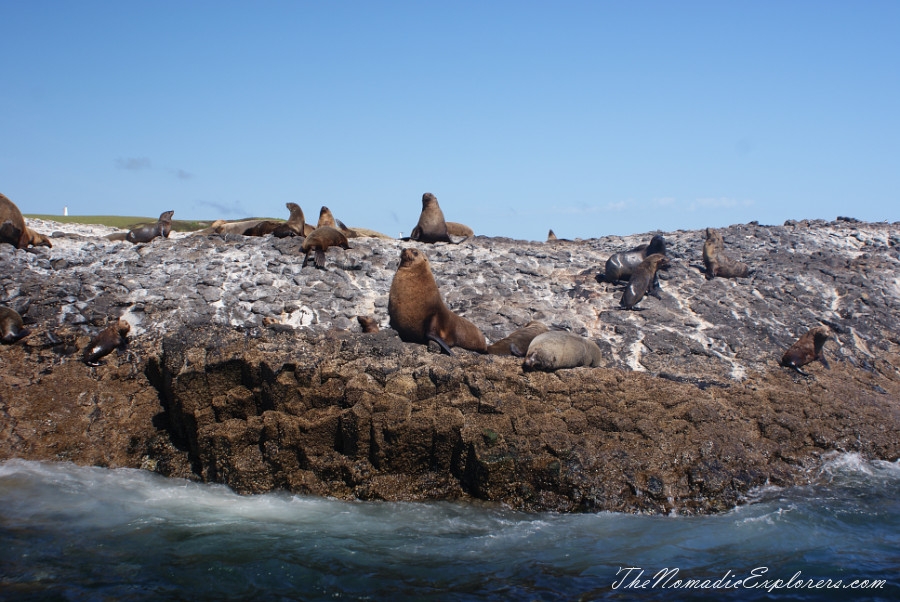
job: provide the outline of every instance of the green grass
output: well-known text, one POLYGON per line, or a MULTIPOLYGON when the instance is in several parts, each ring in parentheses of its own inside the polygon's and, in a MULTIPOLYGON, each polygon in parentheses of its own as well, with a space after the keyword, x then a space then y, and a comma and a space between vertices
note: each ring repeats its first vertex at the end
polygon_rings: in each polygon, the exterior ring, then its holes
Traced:
MULTIPOLYGON (((131 216, 113 216, 109 215, 87 216, 68 216, 33 214, 26 214, 26 218, 55 221, 61 223, 68 223, 92 225, 92 224, 108 226, 126 230, 142 225, 156 223, 158 218, 131 216)), ((214 220, 172 220, 172 230, 181 232, 196 231, 210 226, 214 220)), ((276 221, 284 221, 273 218, 242 218, 246 219, 276 219, 276 221)))

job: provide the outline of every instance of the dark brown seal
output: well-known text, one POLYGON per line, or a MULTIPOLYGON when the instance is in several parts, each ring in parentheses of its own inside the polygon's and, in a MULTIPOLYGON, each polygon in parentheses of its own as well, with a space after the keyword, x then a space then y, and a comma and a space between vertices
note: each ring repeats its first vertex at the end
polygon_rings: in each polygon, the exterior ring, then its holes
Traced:
POLYGON ((52 247, 49 238, 32 230, 27 226, 24 218, 18 207, 5 195, 0 194, 0 243, 6 242, 21 250, 31 246, 41 246, 52 247))
POLYGON ((653 294, 655 290, 654 283, 657 282, 656 275, 658 269, 668 265, 668 260, 664 254, 657 253, 648 256, 643 260, 633 272, 625 289, 620 304, 620 306, 626 309, 633 309, 636 304, 647 294, 653 294))
POLYGON ((548 242, 550 242, 558 240, 557 236, 551 228, 548 232, 547 241, 548 242))
POLYGON ((451 239, 447 229, 447 225, 442 211, 435 196, 431 193, 424 193, 422 199, 422 210, 417 224, 414 228, 409 238, 413 240, 426 243, 445 242, 453 242, 451 239))
POLYGON ((128 232, 125 238, 128 241, 134 243, 147 243, 157 237, 167 238, 171 230, 171 222, 174 210, 162 212, 156 224, 147 225, 132 229, 128 232))
POLYGON ((600 366, 603 358, 600 349, 593 341, 581 336, 565 331, 550 331, 541 334, 534 338, 529 345, 523 364, 523 370, 530 370, 553 371, 559 369, 582 367, 593 367, 600 366))
POLYGON ((357 316, 357 320, 362 328, 362 333, 376 333, 380 331, 380 328, 375 318, 370 316, 361 316, 357 316))
POLYGON ((721 235, 713 228, 706 228, 706 237, 703 249, 703 259, 706 270, 706 278, 711 279, 717 277, 729 278, 746 277, 749 273, 749 266, 745 263, 735 260, 724 252, 724 241, 721 235))
POLYGON ((96 335, 91 341, 83 350, 83 360, 87 365, 94 366, 99 365, 99 360, 107 355, 116 349, 124 349, 127 344, 127 335, 130 330, 130 323, 120 318, 116 323, 109 326, 96 335))
POLYGON ((315 257, 314 261, 315 267, 320 269, 324 268, 325 262, 325 251, 332 246, 336 246, 345 249, 350 249, 347 238, 343 233, 332 227, 325 226, 318 227, 304 239, 301 248, 305 254, 304 262, 301 267, 305 267, 309 260, 310 252, 315 251, 315 257))
POLYGON ((320 210, 319 218, 317 223, 316 228, 325 227, 330 227, 335 229, 339 229, 338 228, 336 221, 330 209, 326 206, 322 206, 320 210))
POLYGON ((0 306, 0 341, 9 344, 14 343, 19 340, 28 335, 30 331, 24 327, 24 323, 19 313, 12 309, 4 306, 0 306))
POLYGON ((270 234, 279 238, 298 236, 303 236, 305 225, 305 217, 303 212, 299 205, 290 202, 285 205, 289 212, 289 218, 286 222, 271 220, 263 220, 246 229, 242 234, 246 236, 265 236, 270 234))
POLYGON ((497 355, 512 355, 518 357, 524 356, 532 340, 537 336, 549 330, 547 326, 538 321, 532 321, 525 326, 516 330, 506 337, 492 344, 487 347, 487 353, 497 355))
POLYGON ((392 281, 389 293, 388 310, 391 328, 397 331, 402 341, 426 344, 430 341, 435 341, 445 353, 452 355, 450 347, 460 347, 482 353, 486 352, 486 342, 483 334, 473 323, 449 310, 443 302, 426 255, 414 247, 401 250, 400 263, 392 281))
POLYGON ((811 329, 803 335, 786 351, 781 360, 781 365, 792 369, 805 376, 809 375, 799 368, 814 361, 819 360, 828 369, 828 364, 823 354, 823 346, 831 336, 830 328, 823 326, 819 326, 811 329))
POLYGON ((629 279, 634 271, 647 256, 658 253, 666 254, 666 245, 664 237, 660 235, 654 235, 649 244, 642 244, 630 250, 616 253, 609 257, 605 265, 604 279, 608 282, 617 282, 629 279))

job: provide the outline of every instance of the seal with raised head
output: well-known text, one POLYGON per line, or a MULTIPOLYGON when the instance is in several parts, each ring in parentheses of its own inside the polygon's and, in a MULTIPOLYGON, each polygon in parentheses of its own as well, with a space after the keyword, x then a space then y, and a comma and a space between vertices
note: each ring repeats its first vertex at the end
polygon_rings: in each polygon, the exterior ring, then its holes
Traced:
POLYGON ((549 229, 547 237, 547 242, 550 242, 558 240, 557 236, 552 229, 549 229))
POLYGON ((156 224, 147 225, 132 229, 127 233, 125 239, 132 243, 147 243, 157 237, 167 238, 171 230, 171 220, 175 210, 172 210, 161 213, 156 224))
POLYGON ((532 340, 528 347, 523 364, 523 370, 553 371, 560 369, 580 367, 593 367, 600 366, 603 359, 601 351, 594 341, 567 331, 548 331, 537 336, 532 340))
POLYGON ((19 313, 12 309, 4 306, 0 306, 0 341, 9 344, 14 343, 26 336, 30 333, 29 329, 24 327, 24 323, 19 313))
POLYGON ((297 236, 303 236, 305 224, 305 216, 300 206, 295 203, 289 202, 285 205, 289 212, 289 218, 286 222, 271 220, 263 220, 248 228, 242 234, 246 236, 265 236, 271 234, 276 237, 281 238, 297 236))
POLYGON ((412 247, 401 250, 399 266, 393 278, 389 292, 388 307, 390 327, 397 331, 402 341, 425 344, 434 340, 446 354, 452 355, 451 347, 460 347, 482 353, 486 352, 486 341, 482 332, 470 321, 452 312, 444 303, 431 270, 429 261, 424 253, 412 247))
POLYGON ((422 198, 422 210, 417 224, 414 228, 409 238, 413 240, 426 243, 445 242, 453 242, 450 237, 445 219, 436 197, 431 193, 425 192, 422 198))
POLYGON ((361 327, 363 333, 376 333, 380 331, 380 328, 377 321, 374 317, 369 316, 357 315, 357 320, 361 327))
POLYGON ((703 248, 703 259, 706 270, 706 278, 711 279, 717 277, 729 278, 746 277, 749 273, 749 266, 745 263, 735 260, 724 252, 724 241, 721 235, 713 228, 706 228, 706 238, 703 248))
POLYGON ((537 336, 549 330, 547 326, 538 321, 531 321, 525 326, 516 330, 506 337, 493 343, 487 347, 487 353, 497 355, 512 355, 518 357, 524 356, 532 340, 537 336))
POLYGON ((346 250, 350 249, 347 238, 343 233, 332 227, 325 226, 318 227, 304 239, 301 248, 305 255, 303 263, 301 267, 305 267, 309 260, 310 253, 314 251, 314 264, 316 268, 323 269, 325 264, 325 251, 329 248, 335 246, 340 247, 346 250))
POLYGON ((130 325, 126 320, 120 319, 116 323, 107 327, 94 337, 87 346, 83 349, 83 359, 84 363, 90 366, 95 366, 99 365, 99 360, 107 355, 116 349, 124 349, 127 344, 127 335, 130 330, 130 325))
POLYGON ((658 283, 656 276, 659 268, 664 267, 668 265, 668 260, 666 256, 660 253, 656 253, 648 256, 643 260, 633 272, 625 289, 620 304, 621 308, 632 309, 646 294, 654 294, 654 283, 658 283))
POLYGON ((825 326, 819 326, 811 329, 804 334, 786 351, 781 360, 781 366, 791 368, 802 375, 808 376, 807 372, 802 372, 799 368, 819 359, 826 368, 830 368, 823 352, 824 345, 831 336, 831 330, 825 326))
POLYGON ((52 247, 49 238, 32 230, 28 227, 20 210, 9 198, 0 193, 0 243, 5 242, 11 244, 19 249, 25 249, 30 246, 41 246, 52 247))
POLYGON ((630 250, 618 252, 610 256, 606 262, 604 276, 607 282, 617 282, 629 279, 634 271, 647 256, 658 253, 666 254, 666 245, 664 237, 660 235, 654 235, 649 244, 642 244, 630 250))

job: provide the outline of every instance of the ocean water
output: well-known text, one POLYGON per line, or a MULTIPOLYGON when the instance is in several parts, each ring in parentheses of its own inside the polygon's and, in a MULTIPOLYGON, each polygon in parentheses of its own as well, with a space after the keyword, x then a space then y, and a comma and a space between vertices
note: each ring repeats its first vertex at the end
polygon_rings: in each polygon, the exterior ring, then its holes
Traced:
POLYGON ((226 488, 158 477, 145 471, 101 469, 14 460, 0 464, 0 600, 633 600, 707 599, 774 600, 900 600, 900 463, 865 462, 855 455, 841 455, 827 463, 814 486, 757 491, 751 503, 724 514, 704 517, 664 517, 605 513, 572 515, 516 512, 501 507, 452 503, 354 503, 287 494, 238 496, 226 488))

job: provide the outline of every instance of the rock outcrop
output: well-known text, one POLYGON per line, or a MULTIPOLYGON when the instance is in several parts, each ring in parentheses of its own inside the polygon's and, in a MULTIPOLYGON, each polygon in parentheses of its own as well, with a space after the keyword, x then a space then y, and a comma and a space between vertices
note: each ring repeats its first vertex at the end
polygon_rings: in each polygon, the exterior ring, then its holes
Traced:
MULTIPOLYGON (((644 298, 638 312, 618 309, 622 289, 602 279, 608 255, 649 241, 651 234, 543 243, 476 237, 454 246, 357 237, 351 250, 330 250, 327 270, 301 269, 300 240, 218 235, 177 235, 142 245, 107 240, 101 227, 85 235, 54 233, 52 248, 21 250, 0 243, 0 303, 22 312, 33 334, 17 343, 0 347, 0 456, 131 467, 226 484, 246 494, 280 489, 346 498, 404 500, 477 498, 535 510, 599 510, 695 513, 730 509, 757 485, 807 483, 825 455, 846 450, 890 461, 900 457, 900 279, 900 235, 896 225, 863 223, 843 218, 833 222, 789 222, 782 226, 738 225, 721 230, 727 252, 751 267, 748 278, 706 280, 702 258, 704 235, 700 230, 665 233, 670 267, 660 273, 660 298, 644 298), (521 358, 483 355, 458 349, 452 358, 421 345, 403 343, 387 325, 387 295, 401 249, 414 244, 427 254, 446 304, 496 341, 534 319, 593 339, 604 353, 603 367, 524 373, 521 358), (785 350, 809 328, 826 323, 836 338, 824 346, 831 368, 810 364, 808 379, 777 364, 785 350), (88 368, 78 354, 95 333, 121 315, 132 325, 128 350, 88 368), (381 332, 361 334, 356 315, 376 316, 381 332)), ((51 232, 60 226, 43 222, 32 227, 51 232)))

